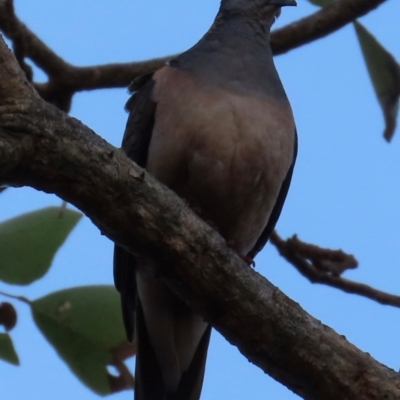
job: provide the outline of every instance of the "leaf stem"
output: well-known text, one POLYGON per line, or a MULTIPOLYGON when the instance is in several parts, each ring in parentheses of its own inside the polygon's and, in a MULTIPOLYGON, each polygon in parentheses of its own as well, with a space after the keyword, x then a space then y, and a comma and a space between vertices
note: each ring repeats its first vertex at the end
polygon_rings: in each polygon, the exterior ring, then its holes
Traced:
POLYGON ((18 300, 19 301, 26 303, 26 304, 31 305, 31 301, 25 297, 24 296, 20 296, 14 295, 1 291, 0 290, 0 295, 4 295, 3 296, 18 300))

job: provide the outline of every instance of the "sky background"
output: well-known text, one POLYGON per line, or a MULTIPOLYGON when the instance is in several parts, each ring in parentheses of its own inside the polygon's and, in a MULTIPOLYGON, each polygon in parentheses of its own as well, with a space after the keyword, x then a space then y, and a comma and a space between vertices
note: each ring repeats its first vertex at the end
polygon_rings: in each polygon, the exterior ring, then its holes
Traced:
MULTIPOLYGON (((400 188, 400 137, 395 136, 391 145, 382 140, 383 119, 364 64, 353 27, 349 25, 326 38, 292 51, 275 59, 278 70, 294 110, 299 136, 299 153, 291 188, 277 230, 284 237, 297 233, 301 239, 331 248, 340 248, 358 257, 359 269, 345 273, 345 277, 369 284, 391 293, 400 293, 400 214, 399 210, 400 188)), ((147 59, 183 51, 195 43, 211 25, 219 5, 218 0, 114 0, 57 1, 49 0, 14 0, 17 14, 31 29, 65 60, 76 65, 86 65, 147 59)), ((370 300, 319 285, 312 285, 281 259, 270 244, 257 258, 257 270, 312 315, 334 329, 360 348, 391 368, 400 370, 400 310, 376 304, 370 300)), ((11 332, 21 363, 19 368, 0 362, 0 384, 2 397, 12 400, 27 399, 90 400, 98 398, 78 381, 35 327, 26 304, 17 304, 19 316, 18 326, 11 332)), ((27 287, 9 286, 0 282, 0 290, 34 299, 59 289, 85 284, 112 283, 112 245, 86 217, 79 224, 57 255, 50 271, 44 278, 27 287)), ((214 330, 212 337, 207 364, 202 400, 223 399, 252 399, 291 400, 300 398, 253 365, 214 330)), ((74 98, 71 114, 81 120, 113 145, 119 146, 127 117, 123 107, 128 97, 126 89, 79 93, 74 98)), ((400 1, 392 0, 360 20, 399 61, 400 57, 398 18, 400 14, 400 1)), ((6 190, 0 197, 0 220, 48 205, 60 205, 61 199, 25 188, 6 190)), ((275 26, 281 26, 318 10, 304 0, 298 0, 298 8, 286 7, 275 26)), ((111 396, 116 400, 133 399, 131 391, 111 396)), ((45 76, 38 74, 37 78, 45 81, 45 76)))

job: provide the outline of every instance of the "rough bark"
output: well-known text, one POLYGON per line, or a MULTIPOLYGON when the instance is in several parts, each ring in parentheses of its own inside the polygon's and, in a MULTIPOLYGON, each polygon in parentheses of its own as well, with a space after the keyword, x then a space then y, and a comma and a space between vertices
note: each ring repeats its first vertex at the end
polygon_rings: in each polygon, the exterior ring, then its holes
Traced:
POLYGON ((6 183, 13 186, 28 186, 57 195, 81 209, 105 235, 131 251, 153 256, 163 266, 159 272, 174 291, 218 330, 252 362, 303 398, 328 400, 347 399, 400 399, 400 379, 397 373, 378 362, 303 310, 264 278, 249 267, 227 247, 223 239, 190 211, 183 201, 134 164, 118 149, 110 145, 81 123, 42 100, 27 81, 11 52, 0 38, 0 185, 6 183))

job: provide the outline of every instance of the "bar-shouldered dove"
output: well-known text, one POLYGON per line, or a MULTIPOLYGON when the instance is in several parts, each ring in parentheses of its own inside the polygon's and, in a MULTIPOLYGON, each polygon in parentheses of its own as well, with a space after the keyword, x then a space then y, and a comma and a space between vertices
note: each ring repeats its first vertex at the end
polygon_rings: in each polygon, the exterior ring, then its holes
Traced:
MULTIPOLYGON (((134 93, 126 105, 129 115, 122 146, 128 156, 187 201, 200 216, 214 226, 238 254, 249 260, 253 259, 266 243, 279 217, 290 183, 297 151, 297 136, 292 110, 274 65, 269 40, 270 28, 283 6, 296 5, 295 0, 222 0, 218 14, 211 28, 199 42, 155 72, 136 80, 130 87, 134 93)), ((116 245, 114 256, 114 277, 116 286, 121 295, 123 315, 128 338, 132 341, 135 330, 137 345, 135 400, 196 400, 200 398, 211 326, 172 293, 157 274, 153 260, 137 255, 133 255, 116 245)))

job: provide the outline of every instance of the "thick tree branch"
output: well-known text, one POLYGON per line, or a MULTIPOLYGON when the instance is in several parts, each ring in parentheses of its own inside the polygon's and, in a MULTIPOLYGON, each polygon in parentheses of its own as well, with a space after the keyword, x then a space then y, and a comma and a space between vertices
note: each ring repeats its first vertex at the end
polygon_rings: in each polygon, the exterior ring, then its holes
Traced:
MULTIPOLYGON (((65 111, 69 111, 73 94, 79 91, 106 88, 125 87, 135 78, 140 75, 152 72, 164 65, 172 56, 164 57, 146 61, 82 67, 73 66, 62 59, 49 48, 15 16, 12 0, 0 0, 0 30, 13 41, 14 51, 21 66, 27 74, 29 79, 31 75, 30 67, 25 63, 24 58, 28 57, 50 77, 47 83, 35 84, 35 88, 44 99, 65 111)), ((271 42, 274 54, 281 54, 305 44, 323 37, 339 29, 348 23, 376 8, 387 0, 337 0, 331 5, 303 19, 275 31, 271 35, 271 42)))
POLYGON ((304 276, 309 279, 311 283, 319 283, 339 289, 345 292, 360 295, 386 305, 391 305, 396 307, 400 307, 400 297, 389 293, 384 292, 364 284, 346 279, 340 276, 343 271, 340 264, 340 260, 329 260, 328 268, 321 268, 327 260, 327 253, 334 254, 342 253, 342 267, 344 263, 347 268, 352 266, 352 257, 342 252, 322 249, 325 254, 318 254, 318 247, 313 245, 308 245, 294 237, 287 240, 281 239, 275 231, 270 240, 276 247, 281 255, 299 271, 304 276), (306 255, 304 252, 304 246, 313 247, 306 255), (314 253, 314 258, 311 254, 314 253))
POLYGON ((99 228, 103 233, 129 250, 153 257, 162 266, 159 272, 171 289, 214 326, 251 361, 303 398, 317 400, 400 399, 400 379, 397 373, 381 364, 308 314, 265 279, 242 262, 219 235, 192 213, 183 201, 130 161, 122 151, 111 146, 78 121, 43 101, 26 80, 12 54, 0 38, 0 184, 5 183, 15 186, 29 186, 57 195, 81 209, 99 228))

